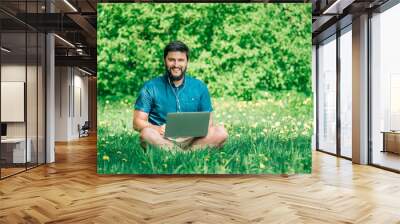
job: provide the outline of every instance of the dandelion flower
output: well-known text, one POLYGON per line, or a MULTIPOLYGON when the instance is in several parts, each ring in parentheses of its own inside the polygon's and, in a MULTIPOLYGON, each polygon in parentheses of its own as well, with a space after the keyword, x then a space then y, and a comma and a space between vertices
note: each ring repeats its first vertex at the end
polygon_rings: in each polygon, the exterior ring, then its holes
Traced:
POLYGON ((110 158, 108 157, 110 156, 104 155, 102 159, 105 161, 109 161, 110 158))

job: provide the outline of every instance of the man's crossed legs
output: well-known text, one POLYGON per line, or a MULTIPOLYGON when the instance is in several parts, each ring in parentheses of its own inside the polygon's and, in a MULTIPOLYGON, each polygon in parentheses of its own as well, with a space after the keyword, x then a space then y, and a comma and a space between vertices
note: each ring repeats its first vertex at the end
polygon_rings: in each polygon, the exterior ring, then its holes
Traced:
MULTIPOLYGON (((217 147, 217 148, 221 147, 228 137, 228 134, 224 127, 225 126, 211 126, 209 128, 207 136, 203 137, 195 138, 191 141, 187 143, 189 144, 184 143, 184 149, 192 149, 208 147, 217 147)), ((171 148, 175 145, 173 141, 165 138, 156 130, 152 128, 148 127, 141 130, 140 134, 140 138, 142 142, 142 146, 144 142, 153 145, 161 147, 171 148)))

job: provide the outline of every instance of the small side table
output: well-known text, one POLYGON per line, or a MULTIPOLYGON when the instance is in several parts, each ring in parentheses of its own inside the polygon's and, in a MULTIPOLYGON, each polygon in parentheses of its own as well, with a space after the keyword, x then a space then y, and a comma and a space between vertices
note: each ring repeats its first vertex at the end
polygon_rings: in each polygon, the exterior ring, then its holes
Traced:
POLYGON ((383 148, 382 152, 390 152, 398 154, 400 154, 400 131, 384 131, 380 133, 383 133, 383 148))

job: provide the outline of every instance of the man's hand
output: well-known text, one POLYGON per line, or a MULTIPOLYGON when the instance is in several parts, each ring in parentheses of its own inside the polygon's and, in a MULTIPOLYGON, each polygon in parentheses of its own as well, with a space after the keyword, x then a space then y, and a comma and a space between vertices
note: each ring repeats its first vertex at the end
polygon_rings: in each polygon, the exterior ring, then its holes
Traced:
POLYGON ((165 124, 161 126, 154 125, 149 123, 148 120, 148 114, 144 112, 139 110, 135 110, 133 116, 133 125, 134 129, 140 132, 143 128, 151 128, 155 130, 162 136, 164 136, 165 130, 165 124))
POLYGON ((165 124, 161 126, 154 125, 150 125, 150 127, 157 131, 161 136, 164 136, 165 132, 165 127, 166 125, 165 124))

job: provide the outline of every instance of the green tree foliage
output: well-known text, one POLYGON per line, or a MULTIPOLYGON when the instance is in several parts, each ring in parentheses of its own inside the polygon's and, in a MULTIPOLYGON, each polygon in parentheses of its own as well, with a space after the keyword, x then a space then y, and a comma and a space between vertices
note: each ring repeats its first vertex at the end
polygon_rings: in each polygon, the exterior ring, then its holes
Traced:
POLYGON ((99 97, 121 98, 127 96, 135 96, 144 82, 164 72, 163 55, 163 50, 166 44, 173 40, 180 40, 186 43, 191 50, 188 73, 204 81, 209 87, 211 94, 215 97, 230 96, 245 100, 251 100, 264 91, 294 90, 307 94, 311 94, 311 4, 167 4, 120 4, 98 4, 98 85, 99 97))

